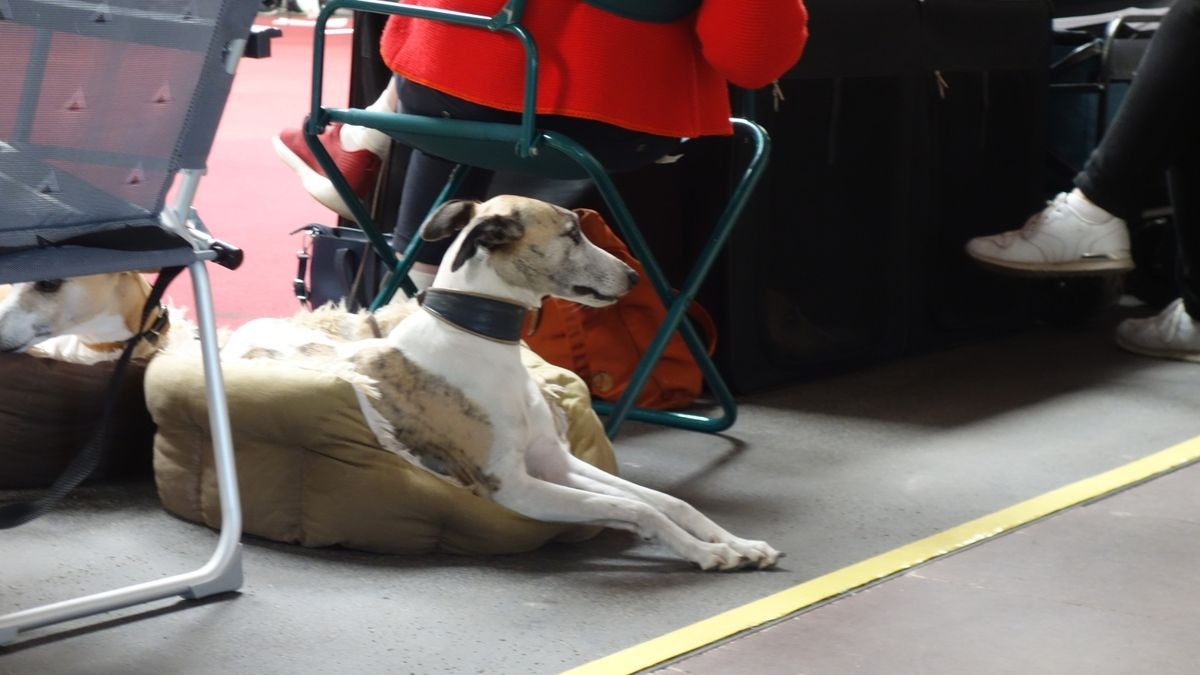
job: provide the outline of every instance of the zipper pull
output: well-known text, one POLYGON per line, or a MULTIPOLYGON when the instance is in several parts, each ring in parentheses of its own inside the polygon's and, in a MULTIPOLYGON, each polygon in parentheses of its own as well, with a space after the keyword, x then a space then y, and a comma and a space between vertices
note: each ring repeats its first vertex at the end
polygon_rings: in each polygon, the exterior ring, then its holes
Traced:
POLYGON ((778 80, 774 80, 771 85, 772 89, 772 99, 773 109, 775 112, 779 112, 781 107, 781 103, 786 100, 778 80))
POLYGON ((946 94, 950 87, 944 78, 940 70, 935 69, 933 72, 938 88, 939 97, 944 100, 946 98, 946 94))

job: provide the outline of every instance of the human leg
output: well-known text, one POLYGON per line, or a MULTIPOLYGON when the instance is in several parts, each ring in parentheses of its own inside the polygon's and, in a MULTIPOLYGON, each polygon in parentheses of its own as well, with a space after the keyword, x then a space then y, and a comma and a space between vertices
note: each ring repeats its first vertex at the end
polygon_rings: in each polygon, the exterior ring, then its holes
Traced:
POLYGON ((1200 320, 1200 129, 1197 129, 1191 145, 1191 153, 1176 160, 1168 175, 1177 247, 1177 279, 1184 305, 1191 318, 1200 320))
POLYGON ((1133 268, 1126 220, 1139 215, 1141 186, 1146 176, 1165 171, 1180 153, 1200 111, 1200 7, 1200 0, 1179 0, 1165 16, 1146 53, 1135 80, 1107 133, 1076 180, 1076 191, 1061 194, 1041 212, 1031 217, 1021 229, 971 240, 967 246, 968 255, 988 265, 1012 271, 1040 274, 1088 274, 1122 272, 1133 268))
POLYGON ((1200 109, 1200 0, 1177 0, 1161 22, 1137 70, 1137 74, 1112 123, 1080 174, 1075 178, 1075 185, 1094 203, 1109 212, 1125 219, 1136 218, 1140 213, 1141 185, 1146 176, 1162 173, 1172 166, 1192 134, 1200 109))
MULTIPOLYGON (((397 220, 393 233, 392 245, 398 251, 404 251, 419 231, 450 176, 455 164, 417 150, 411 154, 403 185, 397 220)), ((396 110, 405 114, 496 122, 509 122, 508 113, 467 102, 397 76, 394 80, 397 92, 396 110)), ((418 253, 414 270, 422 275, 434 272, 449 245, 448 241, 426 243, 418 253)), ((487 186, 491 179, 491 172, 474 170, 455 198, 483 199, 487 186)))
POLYGON ((1125 320, 1117 327, 1117 342, 1123 349, 1144 355, 1196 362, 1200 362, 1200 141, 1193 141, 1190 146, 1192 151, 1177 161, 1168 173, 1177 245, 1177 276, 1181 297, 1153 317, 1125 320))
MULTIPOLYGON (((1167 88, 1159 95, 1177 97, 1166 125, 1181 125, 1182 131, 1172 137, 1167 157, 1170 164, 1168 178, 1177 246, 1177 282, 1181 297, 1155 316, 1123 321, 1117 329, 1117 344, 1130 351, 1150 356, 1200 362, 1200 130, 1194 122, 1200 106, 1200 0, 1180 0, 1172 8, 1160 31, 1167 29, 1172 39, 1167 44, 1179 65, 1173 75, 1188 81, 1178 88, 1167 88)), ((1104 182, 1109 177, 1107 157, 1103 155, 1092 169, 1104 182)), ((1135 145, 1136 138, 1121 136, 1115 148, 1120 149, 1135 145)), ((1100 182, 1101 190, 1109 183, 1100 182)))
MULTIPOLYGON (((410 157, 403 185, 396 224, 393 232, 392 245, 399 252, 404 251, 419 231, 450 176, 455 164, 419 151, 413 151, 410 157)), ((445 241, 425 242, 418 252, 414 271, 425 273, 434 273, 449 244, 445 241)), ((483 199, 490 177, 490 172, 474 170, 454 197, 465 199, 483 199)))

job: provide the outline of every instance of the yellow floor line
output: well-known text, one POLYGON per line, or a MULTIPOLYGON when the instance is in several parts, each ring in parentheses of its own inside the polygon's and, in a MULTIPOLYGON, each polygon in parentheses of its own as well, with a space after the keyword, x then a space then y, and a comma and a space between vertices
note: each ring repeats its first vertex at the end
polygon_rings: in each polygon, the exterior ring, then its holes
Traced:
POLYGON ((1112 492, 1200 459, 1200 436, 1139 460, 1052 491, 983 517, 844 568, 570 670, 565 675, 613 675, 637 672, 773 620, 781 618, 817 603, 879 580, 935 558, 1064 509, 1112 492))

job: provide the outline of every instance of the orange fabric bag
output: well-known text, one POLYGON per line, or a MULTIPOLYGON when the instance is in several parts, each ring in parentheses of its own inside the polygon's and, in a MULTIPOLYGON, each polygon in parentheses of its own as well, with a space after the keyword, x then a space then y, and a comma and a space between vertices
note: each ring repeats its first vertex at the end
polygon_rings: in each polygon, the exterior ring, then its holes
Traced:
MULTIPOLYGON (((540 319, 533 333, 525 338, 529 346, 546 361, 573 371, 586 382, 594 398, 615 403, 625 390, 642 355, 646 350, 667 312, 645 274, 642 266, 596 211, 578 208, 581 230, 588 239, 635 269, 641 278, 633 289, 612 305, 600 309, 549 297, 543 304, 540 319)), ((636 401, 637 406, 658 409, 677 409, 690 405, 700 393, 703 382, 702 374, 681 336, 677 332, 671 338, 636 401)), ((715 347, 715 327, 710 315, 694 302, 688 313, 700 334, 707 337, 709 354, 715 347)))

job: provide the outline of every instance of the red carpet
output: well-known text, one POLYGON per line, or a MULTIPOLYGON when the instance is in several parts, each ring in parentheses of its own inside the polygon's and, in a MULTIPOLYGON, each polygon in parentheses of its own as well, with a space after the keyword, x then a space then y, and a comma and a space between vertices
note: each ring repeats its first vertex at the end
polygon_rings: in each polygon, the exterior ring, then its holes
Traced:
MULTIPOLYGON (((195 207, 212 234, 245 250, 245 263, 236 272, 209 264, 218 325, 235 327, 254 317, 292 315, 299 307, 290 287, 296 272, 296 252, 302 242, 301 236, 288 233, 308 223, 336 224, 336 217, 304 192, 298 178, 278 159, 271 146, 271 138, 284 128, 299 127, 309 108, 313 29, 302 26, 282 26, 283 36, 273 40, 271 58, 242 60, 209 158, 208 173, 201 181, 195 207)), ((348 99, 351 35, 328 35, 323 101, 331 105, 345 105, 348 99)), ((186 273, 171 285, 168 294, 173 305, 189 308, 188 315, 194 317, 192 289, 186 273)))

